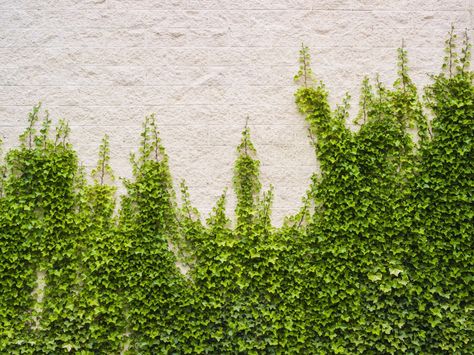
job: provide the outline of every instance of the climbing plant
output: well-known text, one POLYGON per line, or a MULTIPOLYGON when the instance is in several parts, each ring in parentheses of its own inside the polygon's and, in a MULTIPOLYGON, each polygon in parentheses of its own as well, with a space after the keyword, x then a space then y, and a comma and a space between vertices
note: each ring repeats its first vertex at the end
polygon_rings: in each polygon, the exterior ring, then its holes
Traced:
POLYGON ((133 180, 124 180, 128 193, 122 200, 118 230, 121 248, 118 258, 120 265, 119 273, 121 277, 119 283, 123 301, 123 310, 126 324, 125 331, 126 340, 124 346, 132 351, 153 353, 171 351, 179 340, 181 327, 185 325, 185 319, 181 311, 186 301, 187 289, 184 278, 175 264, 175 257, 169 249, 169 243, 178 239, 175 196, 168 166, 168 159, 160 140, 154 114, 145 119, 138 156, 132 155, 133 180))
POLYGON ((466 68, 469 62, 470 46, 465 33, 460 57, 455 54, 455 37, 452 31, 447 43, 447 54, 443 72, 433 78, 433 84, 426 89, 428 105, 433 115, 433 138, 430 143, 423 147, 421 154, 420 172, 413 181, 413 205, 414 215, 411 227, 415 238, 414 249, 411 259, 414 269, 414 280, 419 290, 418 306, 421 318, 425 321, 421 330, 423 343, 421 349, 426 352, 472 352, 474 348, 472 342, 474 326, 472 314, 474 282, 472 271, 474 266, 473 241, 474 230, 473 191, 474 153, 473 149, 474 127, 474 98, 473 73, 466 68))
MULTIPOLYGON (((250 140, 250 130, 247 124, 242 133, 242 139, 237 149, 238 154, 234 169, 234 188, 237 198, 235 213, 236 217, 236 225, 233 229, 225 211, 226 196, 225 192, 219 199, 205 226, 195 219, 195 214, 184 213, 187 234, 196 256, 190 274, 193 284, 194 309, 189 323, 192 327, 193 341, 189 352, 224 353, 297 352, 304 348, 303 322, 304 316, 303 307, 297 299, 302 287, 295 285, 295 279, 299 277, 299 268, 291 263, 297 263, 299 239, 288 230, 284 235, 271 226, 270 209, 273 195, 271 189, 264 193, 260 193, 259 164, 256 158, 256 151, 250 140)), ((189 212, 189 200, 183 204, 185 210, 189 212)))
MULTIPOLYGON (((54 321, 69 307, 70 297, 65 297, 75 272, 72 261, 74 257, 73 248, 77 227, 74 212, 76 197, 75 189, 79 179, 76 154, 67 142, 69 130, 66 122, 60 121, 52 137, 50 135, 51 121, 47 112, 38 131, 39 105, 29 114, 28 127, 20 138, 21 144, 19 148, 11 150, 7 155, 7 168, 8 176, 5 183, 5 203, 2 215, 2 242, 4 242, 2 267, 6 269, 2 274, 2 281, 7 282, 2 288, 3 304, 15 312, 8 315, 3 330, 10 339, 6 344, 5 351, 12 352, 14 347, 20 347, 22 352, 32 352, 38 348, 47 351, 53 351, 64 342, 68 342, 67 335, 57 335, 54 321)), ((61 334, 67 333, 68 322, 61 325, 61 334)))
POLYGON ((454 37, 452 33, 447 43, 447 63, 443 66, 448 73, 434 77, 434 84, 427 89, 428 105, 433 110, 432 135, 415 88, 408 75, 406 50, 399 49, 399 76, 392 90, 387 89, 377 79, 374 92, 367 79, 362 84, 361 109, 358 118, 362 123, 359 131, 351 132, 345 125, 344 106, 331 115, 324 85, 319 83, 312 87, 304 86, 296 93, 296 101, 317 139, 316 149, 322 172, 314 197, 316 208, 308 234, 313 240, 310 251, 315 287, 310 290, 314 348, 319 352, 350 353, 371 352, 396 353, 409 351, 426 353, 459 352, 472 347, 468 339, 473 330, 469 294, 472 290, 472 278, 467 276, 472 268, 472 184, 467 174, 472 173, 472 112, 473 98, 472 73, 465 70, 469 48, 465 40, 462 63, 453 63, 454 37), (416 149, 409 131, 415 125, 420 149, 416 149), (450 214, 458 216, 449 222, 450 214))
POLYGON ((78 205, 77 217, 81 227, 81 231, 74 245, 77 261, 74 266, 76 275, 71 285, 71 291, 74 296, 72 306, 67 310, 72 324, 71 341, 66 345, 69 350, 109 353, 119 351, 124 328, 120 306, 119 291, 116 286, 119 276, 117 270, 119 264, 115 254, 120 247, 117 241, 116 221, 114 216, 116 187, 106 184, 114 182, 114 176, 109 163, 109 138, 105 135, 99 148, 99 157, 97 165, 92 171, 91 175, 93 182, 83 187, 78 205))
POLYGON ((300 210, 277 228, 271 224, 272 187, 263 192, 259 177, 260 167, 247 118, 236 154, 233 182, 236 204, 233 218, 225 207, 230 191, 224 191, 205 222, 192 203, 192 196, 184 180, 180 185, 180 194, 176 194, 154 114, 145 118, 139 149, 131 156, 132 178, 123 180, 126 191, 117 205, 115 179, 110 164, 110 149, 107 135, 100 144, 98 162, 88 179, 68 139, 70 129, 64 120, 54 125, 47 112, 40 118, 40 105, 33 108, 18 147, 7 151, 0 167, 0 353, 158 354, 194 354, 389 353, 457 354, 473 352, 473 247, 474 97, 473 74, 469 67, 470 45, 466 33, 459 43, 453 28, 448 37, 442 70, 420 96, 409 74, 408 54, 403 45, 398 51, 398 75, 392 87, 385 86, 379 78, 362 80, 356 129, 349 129, 350 95, 333 109, 329 103, 329 92, 312 70, 310 49, 302 44, 296 81, 301 85, 295 93, 296 105, 305 118, 312 143, 321 168, 312 178, 300 210))

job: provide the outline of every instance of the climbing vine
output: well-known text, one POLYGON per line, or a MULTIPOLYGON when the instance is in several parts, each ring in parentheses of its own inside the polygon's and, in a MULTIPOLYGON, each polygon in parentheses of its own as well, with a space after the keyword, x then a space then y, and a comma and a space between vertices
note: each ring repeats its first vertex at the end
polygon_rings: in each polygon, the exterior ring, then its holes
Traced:
POLYGON ((297 104, 317 138, 316 151, 322 168, 321 180, 316 189, 314 217, 307 232, 312 239, 309 259, 314 271, 315 288, 310 290, 314 348, 318 352, 327 353, 404 352, 437 353, 441 352, 456 353, 472 348, 468 334, 472 334, 472 312, 468 294, 472 291, 472 278, 467 276, 472 268, 472 182, 468 175, 473 173, 472 140, 473 96, 472 73, 465 70, 469 48, 465 39, 462 60, 456 61, 453 32, 447 42, 447 55, 443 73, 433 78, 434 82, 425 92, 433 115, 431 132, 415 88, 408 75, 406 50, 399 49, 399 74, 392 91, 388 89, 377 79, 374 90, 367 79, 363 81, 361 97, 360 130, 353 132, 346 128, 341 108, 331 115, 324 84, 299 89, 296 95, 297 104), (409 131, 412 127, 416 127, 419 148, 416 149, 409 131))
POLYGON ((349 129, 350 95, 332 110, 328 91, 311 69, 310 50, 302 44, 296 82, 301 84, 295 95, 296 105, 305 118, 321 171, 314 174, 299 212, 286 218, 282 228, 271 224, 272 188, 263 192, 259 177, 260 167, 247 119, 234 166, 233 191, 236 196, 235 219, 230 217, 225 205, 230 191, 224 191, 207 220, 202 220, 184 181, 176 195, 154 114, 145 118, 138 151, 131 155, 132 177, 123 181, 126 191, 117 205, 115 179, 111 166, 108 135, 104 137, 98 151, 98 162, 88 179, 68 141, 69 127, 65 120, 54 124, 46 111, 41 119, 40 105, 33 108, 19 146, 6 152, 0 166, 0 353, 154 354, 159 353, 192 354, 391 353, 472 353, 474 333, 473 310, 473 179, 474 97, 473 74, 469 69, 470 45, 466 32, 458 51, 458 39, 453 29, 447 40, 442 72, 434 77, 421 96, 410 77, 408 55, 403 45, 398 51, 398 75, 391 89, 379 80, 363 79, 355 130, 349 129))

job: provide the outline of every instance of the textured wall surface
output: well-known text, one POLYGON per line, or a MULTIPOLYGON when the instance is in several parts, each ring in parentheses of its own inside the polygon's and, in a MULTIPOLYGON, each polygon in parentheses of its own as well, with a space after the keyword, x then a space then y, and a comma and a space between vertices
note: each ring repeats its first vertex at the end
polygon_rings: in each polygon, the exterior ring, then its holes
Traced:
POLYGON ((391 84, 396 73, 396 49, 404 38, 408 49, 412 77, 420 86, 429 83, 428 73, 436 73, 442 63, 444 40, 452 22, 458 30, 468 29, 472 39, 474 0, 255 0, 0 0, 0 131, 7 147, 15 145, 33 105, 40 100, 55 118, 66 117, 72 125, 72 140, 84 164, 89 167, 94 164, 101 137, 107 132, 111 138, 112 164, 118 176, 130 177, 129 153, 137 147, 142 120, 147 113, 156 112, 163 141, 168 153, 175 182, 186 178, 194 204, 206 216, 225 187, 230 187, 236 146, 247 115, 261 164, 263 186, 275 186, 274 223, 279 225, 284 215, 297 210, 312 173, 318 168, 308 137, 304 120, 296 111, 293 96, 296 87, 292 79, 298 67, 298 52, 301 42, 310 46, 316 75, 326 83, 335 105, 347 91, 351 93, 355 108, 362 76, 379 73, 383 81, 391 84))

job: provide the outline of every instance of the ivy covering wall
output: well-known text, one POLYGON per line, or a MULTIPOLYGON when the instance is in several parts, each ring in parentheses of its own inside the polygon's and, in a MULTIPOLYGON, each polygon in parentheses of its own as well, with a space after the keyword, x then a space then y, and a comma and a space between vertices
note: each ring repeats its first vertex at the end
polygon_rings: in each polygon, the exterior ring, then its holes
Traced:
POLYGON ((54 128, 47 112, 40 119, 40 106, 33 108, 19 146, 5 153, 0 168, 0 354, 76 352, 80 354, 237 353, 253 354, 330 353, 429 353, 466 354, 474 352, 474 259, 473 255, 474 97, 473 73, 469 68, 470 47, 466 35, 458 51, 456 35, 452 31, 446 43, 446 56, 441 74, 434 76, 422 99, 409 76, 406 49, 398 51, 398 77, 392 88, 364 79, 362 86, 356 132, 347 127, 349 99, 332 111, 324 85, 312 75, 308 48, 303 46, 300 53, 300 69, 294 79, 302 85, 296 92, 296 104, 306 120, 322 173, 314 175, 299 212, 278 228, 271 225, 272 189, 263 192, 259 179, 259 163, 248 126, 244 126, 234 168, 234 189, 237 199, 234 224, 226 210, 226 190, 204 223, 191 203, 186 184, 182 182, 178 200, 169 170, 168 159, 160 140, 155 115, 145 118, 139 151, 132 156, 133 178, 124 181, 127 192, 118 206, 113 172, 109 164, 108 136, 100 144, 98 164, 88 180, 68 139, 69 127, 63 120, 54 128))

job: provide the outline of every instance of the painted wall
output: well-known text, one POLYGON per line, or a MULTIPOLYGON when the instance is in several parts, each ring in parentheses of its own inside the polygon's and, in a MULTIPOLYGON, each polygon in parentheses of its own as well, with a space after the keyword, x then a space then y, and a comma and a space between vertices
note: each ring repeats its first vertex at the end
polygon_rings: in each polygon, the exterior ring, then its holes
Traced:
POLYGON ((452 22, 459 31, 467 28, 473 39, 474 0, 324 0, 320 1, 300 0, 134 0, 0 0, 0 133, 7 147, 14 145, 25 124, 27 115, 33 105, 41 101, 54 118, 68 118, 72 127, 72 141, 87 168, 95 163, 99 143, 105 133, 110 134, 113 166, 118 176, 130 177, 129 153, 137 147, 143 119, 146 114, 156 111, 164 144, 170 157, 171 169, 176 183, 183 178, 187 181, 194 204, 206 216, 225 187, 230 187, 236 146, 247 115, 261 164, 263 186, 273 184, 275 189, 274 221, 278 226, 283 216, 297 210, 312 173, 318 165, 308 138, 304 119, 296 112, 293 97, 296 87, 292 79, 298 68, 298 52, 302 41, 311 47, 315 74, 326 83, 335 105, 347 91, 351 94, 355 114, 360 83, 364 75, 379 73, 382 81, 392 84, 396 71, 396 49, 405 38, 413 78, 420 86, 429 83, 428 73, 436 73, 441 66, 445 38, 452 22))

